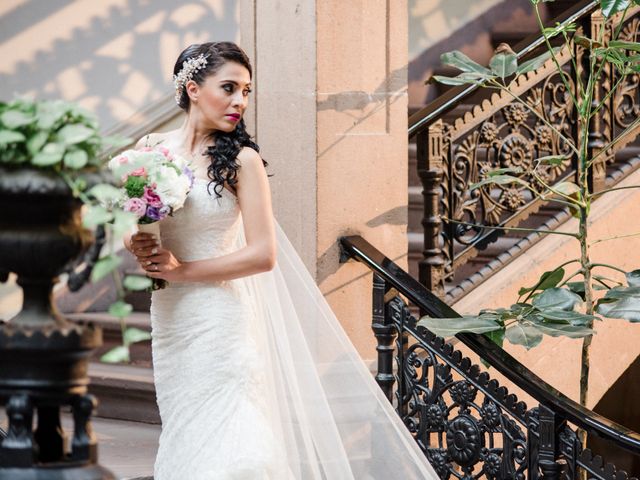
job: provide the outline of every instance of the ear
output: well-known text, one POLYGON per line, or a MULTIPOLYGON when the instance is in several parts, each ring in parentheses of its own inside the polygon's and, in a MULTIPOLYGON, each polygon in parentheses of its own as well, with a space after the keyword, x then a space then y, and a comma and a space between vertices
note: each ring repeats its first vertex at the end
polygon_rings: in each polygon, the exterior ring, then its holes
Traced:
POLYGON ((200 89, 198 84, 193 80, 190 80, 185 84, 185 88, 187 93, 189 97, 192 102, 197 101, 198 97, 200 94, 200 89))

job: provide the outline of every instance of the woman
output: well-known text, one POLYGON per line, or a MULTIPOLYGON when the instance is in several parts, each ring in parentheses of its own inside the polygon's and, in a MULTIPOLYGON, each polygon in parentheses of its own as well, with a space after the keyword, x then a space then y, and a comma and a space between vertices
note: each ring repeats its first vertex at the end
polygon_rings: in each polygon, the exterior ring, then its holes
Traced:
POLYGON ((168 280, 167 288, 153 292, 151 309, 153 362, 158 403, 163 427, 154 472, 155 480, 212 479, 273 480, 438 478, 371 376, 290 243, 273 217, 268 179, 258 149, 247 133, 242 119, 251 89, 252 68, 244 52, 232 42, 195 44, 182 51, 173 70, 177 104, 187 113, 182 128, 163 134, 151 134, 140 141, 138 147, 159 143, 193 160, 196 181, 183 208, 161 222, 161 243, 147 234, 137 233, 124 242, 150 277, 168 280))

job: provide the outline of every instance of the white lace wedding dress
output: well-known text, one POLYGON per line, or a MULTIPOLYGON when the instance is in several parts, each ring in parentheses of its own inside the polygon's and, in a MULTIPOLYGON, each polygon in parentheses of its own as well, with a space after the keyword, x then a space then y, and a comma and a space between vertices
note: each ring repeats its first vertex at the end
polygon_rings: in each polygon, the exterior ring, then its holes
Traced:
MULTIPOLYGON (((277 222, 278 262, 272 271, 219 283, 176 283, 152 293, 151 315, 154 376, 162 428, 154 475, 156 480, 308 480, 420 479, 437 477, 360 358, 277 222)), ((161 222, 161 242, 180 259, 190 261, 229 254, 245 244, 241 212, 234 194, 223 188, 221 198, 207 191, 208 180, 197 179, 184 207, 161 222)))

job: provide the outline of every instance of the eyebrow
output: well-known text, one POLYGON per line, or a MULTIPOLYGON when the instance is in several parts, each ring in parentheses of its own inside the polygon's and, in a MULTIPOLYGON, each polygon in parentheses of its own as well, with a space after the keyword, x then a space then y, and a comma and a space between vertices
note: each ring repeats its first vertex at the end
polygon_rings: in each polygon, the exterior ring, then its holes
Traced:
MULTIPOLYGON (((220 83, 233 83, 235 85, 239 85, 239 83, 237 81, 233 80, 221 80, 220 83)), ((246 86, 251 86, 251 82, 250 82, 246 84, 244 85, 246 86)))

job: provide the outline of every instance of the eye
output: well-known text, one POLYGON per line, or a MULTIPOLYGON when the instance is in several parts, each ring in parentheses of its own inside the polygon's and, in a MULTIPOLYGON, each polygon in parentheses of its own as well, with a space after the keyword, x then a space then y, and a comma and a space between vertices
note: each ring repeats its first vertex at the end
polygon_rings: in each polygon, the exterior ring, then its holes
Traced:
POLYGON ((234 86, 231 84, 224 84, 222 88, 227 92, 232 94, 234 86))
POLYGON ((243 91, 243 95, 246 96, 248 96, 252 91, 251 89, 247 89, 243 91))

